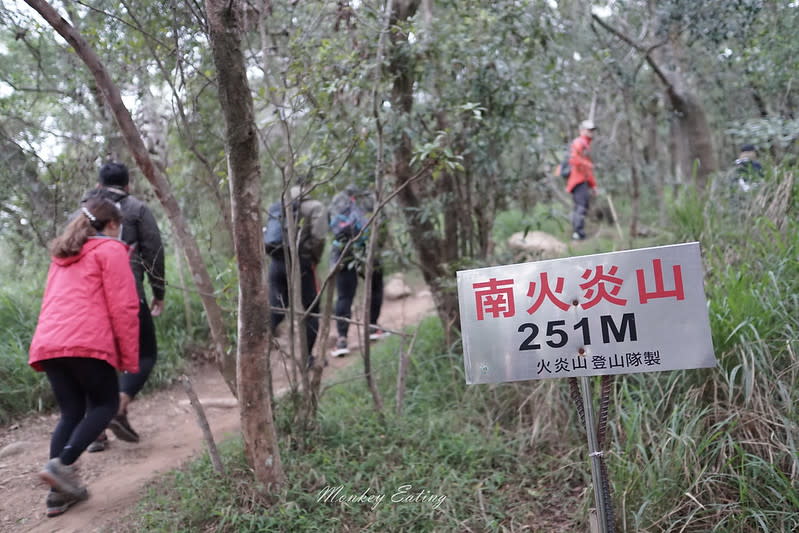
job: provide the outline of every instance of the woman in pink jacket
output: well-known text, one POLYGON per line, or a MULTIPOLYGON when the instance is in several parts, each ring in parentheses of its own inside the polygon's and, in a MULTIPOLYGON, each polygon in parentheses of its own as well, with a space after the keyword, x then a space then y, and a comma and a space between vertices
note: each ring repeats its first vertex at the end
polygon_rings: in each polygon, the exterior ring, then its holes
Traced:
POLYGON ((97 198, 87 201, 61 234, 50 243, 51 261, 39 319, 29 352, 29 363, 36 371, 45 371, 62 415, 51 437, 50 458, 39 476, 52 487, 46 501, 48 517, 62 514, 73 504, 89 497, 75 470, 74 463, 87 447, 107 426, 118 409, 119 395, 116 371, 138 372, 138 319, 139 303, 126 245, 118 240, 122 214, 112 201, 97 198))

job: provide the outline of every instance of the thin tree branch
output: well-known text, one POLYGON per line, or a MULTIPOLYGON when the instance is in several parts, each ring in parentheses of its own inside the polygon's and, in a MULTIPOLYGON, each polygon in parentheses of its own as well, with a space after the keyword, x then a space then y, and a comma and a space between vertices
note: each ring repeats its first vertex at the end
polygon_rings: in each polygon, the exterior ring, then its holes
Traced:
POLYGON ((668 41, 651 46, 645 46, 637 42, 627 35, 611 26, 595 14, 592 15, 593 20, 597 22, 600 26, 640 52, 645 58, 648 63, 655 73, 670 91, 674 91, 674 86, 672 82, 666 74, 654 60, 651 54, 656 49, 661 46, 665 45, 668 41))

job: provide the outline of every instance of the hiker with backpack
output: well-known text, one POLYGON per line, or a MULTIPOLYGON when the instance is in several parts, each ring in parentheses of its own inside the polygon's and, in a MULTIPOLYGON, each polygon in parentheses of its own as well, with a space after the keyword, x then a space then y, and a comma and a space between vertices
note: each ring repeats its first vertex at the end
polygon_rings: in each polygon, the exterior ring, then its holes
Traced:
MULTIPOLYGON (((138 326, 140 371, 133 373, 123 373, 119 375, 119 388, 120 400, 118 412, 110 422, 109 428, 118 439, 132 443, 138 443, 141 438, 128 421, 128 407, 145 385, 156 363, 158 354, 154 317, 159 317, 164 308, 165 286, 165 272, 164 247, 159 227, 152 212, 145 202, 129 193, 129 170, 124 164, 109 161, 99 169, 97 186, 86 194, 83 203, 92 198, 105 198, 114 203, 121 211, 122 219, 120 239, 131 247, 130 261, 136 283, 139 300, 138 326), (147 277, 152 293, 151 304, 147 303, 144 282, 147 277)), ((109 441, 104 431, 88 448, 88 452, 99 452, 106 449, 109 441)))
MULTIPOLYGON (((358 276, 364 277, 369 231, 366 225, 375 207, 375 196, 351 183, 344 190, 335 195, 329 207, 330 227, 333 237, 330 258, 331 266, 336 272, 336 290, 337 296, 334 309, 338 336, 335 347, 331 352, 331 357, 338 357, 349 353, 347 338, 352 313, 351 309, 357 288, 358 276)), ((383 271, 379 259, 375 256, 373 263, 369 319, 371 340, 377 340, 385 336, 385 332, 376 326, 381 311, 383 296, 383 271)))
POLYGON ((584 120, 580 125, 579 136, 570 143, 568 166, 568 179, 566 185, 566 191, 572 194, 574 205, 572 214, 573 240, 582 240, 587 237, 584 229, 585 219, 589 209, 591 197, 596 195, 597 186, 593 171, 593 163, 590 156, 590 148, 596 127, 592 120, 584 120))
POLYGON ((714 204, 723 212, 731 216, 736 217, 740 215, 741 211, 748 211, 752 206, 753 201, 764 181, 764 168, 758 159, 756 147, 752 144, 744 144, 731 169, 716 176, 711 185, 711 196, 715 199, 714 204))
POLYGON ((289 192, 289 198, 285 205, 282 201, 275 202, 268 207, 264 235, 264 242, 267 255, 271 258, 268 273, 269 296, 271 309, 270 326, 273 336, 276 336, 278 326, 283 320, 289 307, 290 286, 289 281, 289 238, 298 243, 297 249, 299 257, 301 296, 303 308, 311 313, 306 319, 306 337, 308 349, 308 367, 313 365, 312 351, 319 331, 319 301, 311 307, 317 297, 319 286, 316 274, 316 268, 321 259, 327 233, 327 210, 322 202, 310 198, 300 186, 293 186, 289 192), (289 208, 293 212, 297 234, 289 236, 286 221, 286 212, 289 208))
POLYGON ((102 198, 91 198, 85 202, 60 235, 48 245, 52 257, 38 321, 29 350, 29 365, 36 370, 45 372, 60 410, 60 418, 51 436, 49 459, 38 476, 52 487, 46 498, 47 516, 60 515, 74 504, 87 499, 89 495, 75 468, 75 462, 117 414, 120 398, 116 372, 138 373, 139 369, 139 300, 135 281, 130 265, 128 246, 119 240, 123 216, 113 202, 102 198))
POLYGON ((735 161, 735 184, 741 191, 745 193, 757 187, 763 179, 764 173, 762 165, 758 159, 757 148, 752 144, 744 144, 741 148, 740 154, 735 161))

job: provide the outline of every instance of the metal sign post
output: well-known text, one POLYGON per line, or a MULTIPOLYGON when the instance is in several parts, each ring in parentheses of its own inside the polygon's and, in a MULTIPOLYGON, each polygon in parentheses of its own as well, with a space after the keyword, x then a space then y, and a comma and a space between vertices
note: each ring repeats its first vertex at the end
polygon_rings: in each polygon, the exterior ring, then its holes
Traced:
POLYGON ((551 378, 578 378, 571 383, 580 384, 600 533, 612 533, 615 529, 604 460, 599 445, 590 388, 590 377, 712 367, 716 366, 703 283, 704 277, 699 244, 695 242, 666 246, 460 271, 457 279, 466 384, 494 383, 551 378))
POLYGON ((591 393, 589 377, 585 376, 579 378, 583 402, 584 415, 589 453, 591 460, 591 468, 595 502, 599 525, 599 533, 608 533, 608 527, 607 523, 605 495, 603 488, 601 465, 600 463, 602 451, 598 449, 598 439, 596 433, 596 426, 594 421, 593 404, 591 393))

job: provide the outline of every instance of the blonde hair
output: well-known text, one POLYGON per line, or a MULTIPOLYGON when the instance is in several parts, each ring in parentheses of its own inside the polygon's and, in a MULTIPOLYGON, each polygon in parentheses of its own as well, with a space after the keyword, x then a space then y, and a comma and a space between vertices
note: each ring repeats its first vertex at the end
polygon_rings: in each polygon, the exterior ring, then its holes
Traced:
POLYGON ((122 219, 121 213, 115 204, 109 200, 95 197, 84 202, 81 208, 59 236, 52 240, 49 245, 51 255, 58 258, 70 257, 78 254, 88 239, 103 231, 108 223, 113 221, 119 224, 122 219))

